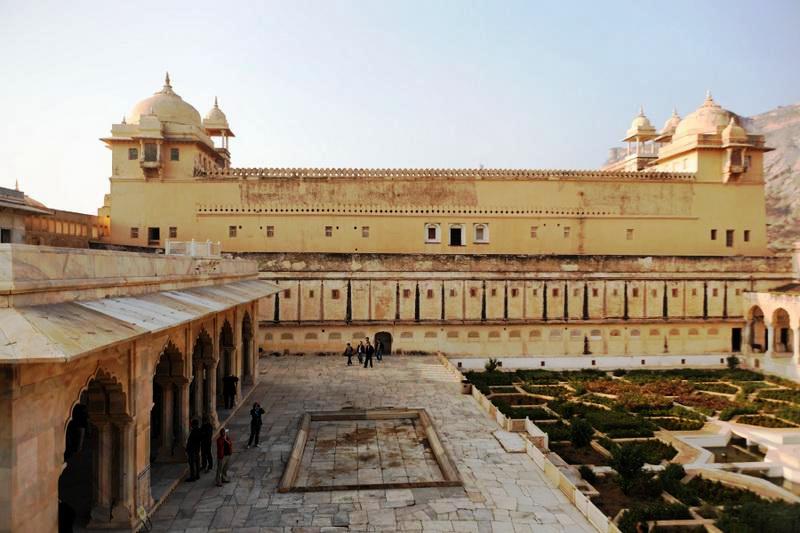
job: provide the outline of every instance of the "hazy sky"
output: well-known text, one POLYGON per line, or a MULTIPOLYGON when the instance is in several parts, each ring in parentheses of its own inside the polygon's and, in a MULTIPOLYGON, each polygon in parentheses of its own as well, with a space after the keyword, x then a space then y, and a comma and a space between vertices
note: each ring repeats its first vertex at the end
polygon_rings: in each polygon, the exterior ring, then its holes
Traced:
POLYGON ((110 153, 99 140, 139 100, 160 89, 165 71, 169 69, 175 91, 205 115, 217 94, 237 137, 230 142, 234 166, 467 167, 596 168, 622 137, 640 104, 659 130, 675 104, 682 116, 699 106, 708 87, 721 105, 746 116, 800 100, 800 1, 536 2, 397 1, 175 2, 25 2, 0 0, 0 185, 13 186, 16 179, 26 193, 52 207, 94 213, 108 189, 110 153))

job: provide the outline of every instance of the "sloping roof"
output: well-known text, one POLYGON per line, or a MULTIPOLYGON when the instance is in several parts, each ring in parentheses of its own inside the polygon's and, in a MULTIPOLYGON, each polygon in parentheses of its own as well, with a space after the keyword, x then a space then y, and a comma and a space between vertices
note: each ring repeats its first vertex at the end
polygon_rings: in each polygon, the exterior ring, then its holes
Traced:
POLYGON ((168 329, 277 292, 278 286, 267 281, 251 280, 220 285, 161 292, 146 295, 0 309, 0 363, 63 362, 144 335, 168 329))

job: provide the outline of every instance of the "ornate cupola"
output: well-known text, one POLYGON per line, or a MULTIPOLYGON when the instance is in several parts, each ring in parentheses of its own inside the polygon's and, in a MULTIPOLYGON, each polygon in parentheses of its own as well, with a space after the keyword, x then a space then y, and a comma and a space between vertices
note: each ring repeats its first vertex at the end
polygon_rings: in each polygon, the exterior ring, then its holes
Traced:
POLYGON ((226 160, 226 166, 229 166, 230 158, 228 139, 235 136, 229 125, 226 116, 219 106, 217 96, 214 100, 214 105, 202 121, 205 131, 209 137, 220 137, 220 145, 214 149, 226 160))

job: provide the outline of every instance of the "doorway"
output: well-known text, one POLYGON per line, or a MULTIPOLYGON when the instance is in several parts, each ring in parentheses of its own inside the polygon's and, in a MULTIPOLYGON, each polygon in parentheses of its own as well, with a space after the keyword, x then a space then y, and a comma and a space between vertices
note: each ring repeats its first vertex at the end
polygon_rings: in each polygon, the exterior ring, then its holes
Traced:
POLYGON ((731 348, 732 352, 737 353, 741 352, 742 342, 742 328, 732 328, 731 333, 731 348))
POLYGON ((380 341, 383 347, 382 351, 382 355, 390 355, 392 346, 392 335, 388 332, 383 331, 375 334, 374 338, 374 342, 377 346, 378 341, 380 341))

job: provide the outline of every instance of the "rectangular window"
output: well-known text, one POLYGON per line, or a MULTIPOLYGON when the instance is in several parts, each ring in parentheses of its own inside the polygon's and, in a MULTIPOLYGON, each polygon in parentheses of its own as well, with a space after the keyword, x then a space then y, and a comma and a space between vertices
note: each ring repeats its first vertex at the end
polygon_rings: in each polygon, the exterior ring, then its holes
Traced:
POLYGON ((552 296, 554 297, 558 297, 560 292, 558 288, 553 288, 552 291, 552 296))
POLYGON ((744 230, 743 234, 743 238, 744 242, 749 242, 750 240, 750 230, 744 230))
POLYGON ((325 237, 332 237, 333 227, 331 226, 325 226, 324 231, 325 237))
POLYGON ((179 161, 179 159, 180 153, 178 148, 171 148, 170 151, 170 160, 173 161, 179 161))
POLYGON ((331 298, 335 300, 338 300, 340 297, 340 290, 338 289, 332 289, 331 294, 331 298))
POLYGON ((532 295, 535 297, 538 296, 538 289, 533 289, 532 291, 532 295))
POLYGON ((577 297, 579 296, 580 290, 576 288, 574 288, 573 291, 573 297, 577 297))
POLYGON ((632 297, 637 298, 639 297, 639 289, 637 288, 633 288, 632 291, 632 297))
POLYGON ((291 299, 291 289, 286 289, 282 292, 284 292, 284 297, 287 299, 291 299))
POLYGON ((536 239, 538 236, 538 226, 531 226, 530 229, 530 234, 531 238, 536 239))
POLYGON ((427 289, 427 297, 428 299, 432 299, 434 297, 434 293, 433 289, 427 289))
POLYGON ((592 288, 592 297, 598 297, 599 295, 599 289, 595 288, 592 288))
POLYGON ((361 230, 362 232, 362 237, 365 238, 369 237, 369 233, 370 229, 369 226, 362 226, 361 230))
POLYGON ((726 247, 732 247, 734 243, 734 230, 726 230, 726 247))
POLYGON ((697 296, 697 289, 695 288, 694 287, 691 291, 692 296, 697 296))
POLYGON ((488 243, 489 239, 488 230, 488 224, 474 224, 474 242, 479 243, 488 243))
POLYGON ((571 232, 571 228, 569 226, 565 226, 563 229, 564 238, 568 238, 569 237, 571 232))
POLYGON ((477 289, 473 287, 471 287, 469 291, 471 297, 476 297, 477 295, 477 289))
POLYGON ((519 292, 517 288, 512 288, 511 292, 511 296, 514 298, 516 298, 518 296, 518 292, 519 292))
POLYGON ((497 295, 497 290, 496 288, 492 288, 491 291, 491 296, 494 297, 497 295))
POLYGON ((717 230, 715 229, 711 229, 710 232, 710 239, 713 240, 717 240, 717 230))
POLYGON ((410 298, 411 294, 411 290, 409 289, 403 289, 403 298, 407 298, 406 299, 410 298))
POLYGON ((450 289, 449 293, 451 298, 456 296, 456 290, 454 289, 450 289))
POLYGON ((718 297, 718 290, 717 288, 713 288, 712 291, 712 296, 714 297, 718 297))
POLYGON ((678 297, 678 289, 676 288, 672 288, 671 293, 672 291, 672 297, 674 298, 678 297))
POLYGON ((314 290, 310 290, 309 293, 309 298, 314 298, 315 294, 315 291, 314 290))
POLYGON ((138 158, 138 149, 136 148, 129 148, 128 151, 128 159, 131 160, 137 160, 138 158))
POLYGON ((229 237, 234 238, 237 236, 237 226, 233 225, 234 226, 229 226, 229 237))
POLYGON ((618 289, 614 288, 616 289, 613 289, 612 294, 614 297, 618 296, 618 289))
POLYGON ((130 230, 130 238, 134 239, 138 239, 139 235, 139 228, 137 227, 131 227, 130 230))
POLYGON ((157 159, 158 151, 156 143, 146 143, 144 147, 144 160, 147 162, 156 162, 158 158, 157 159))
POLYGON ((651 296, 655 298, 657 295, 658 294, 656 289, 652 289, 651 292, 651 296))
POLYGON ((269 238, 274 237, 274 226, 267 226, 266 229, 266 236, 269 238))
POLYGON ((634 230, 632 229, 627 229, 626 232, 626 239, 629 240, 633 240, 634 236, 634 230))
POLYGON ((177 238, 177 227, 169 227, 169 238, 173 239, 177 238))
POLYGON ((450 226, 450 246, 461 246, 464 244, 463 231, 463 227, 459 225, 450 226))
POLYGON ((0 228, 0 243, 11 243, 11 229, 7 228, 0 228))

